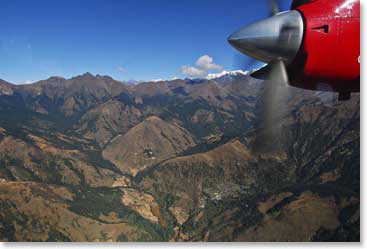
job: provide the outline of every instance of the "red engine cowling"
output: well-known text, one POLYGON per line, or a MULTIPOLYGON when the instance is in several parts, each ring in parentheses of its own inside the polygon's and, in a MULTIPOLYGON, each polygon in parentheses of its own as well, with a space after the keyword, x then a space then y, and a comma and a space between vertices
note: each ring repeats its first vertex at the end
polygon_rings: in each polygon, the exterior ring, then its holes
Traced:
POLYGON ((301 48, 296 58, 289 68, 291 79, 291 84, 303 88, 310 89, 329 90, 324 88, 329 87, 331 91, 344 92, 359 91, 360 83, 360 0, 302 0, 293 2, 292 8, 298 11, 302 14, 304 21, 304 36, 301 48))

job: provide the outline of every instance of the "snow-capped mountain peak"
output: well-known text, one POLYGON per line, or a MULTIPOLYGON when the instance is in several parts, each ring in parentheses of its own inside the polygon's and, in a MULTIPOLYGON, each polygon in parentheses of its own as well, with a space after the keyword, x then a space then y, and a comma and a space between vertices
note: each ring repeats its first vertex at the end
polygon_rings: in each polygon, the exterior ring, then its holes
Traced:
POLYGON ((206 77, 208 80, 212 80, 218 78, 228 75, 228 76, 245 75, 249 75, 249 71, 237 70, 231 71, 227 71, 225 70, 219 73, 214 73, 210 74, 206 77))

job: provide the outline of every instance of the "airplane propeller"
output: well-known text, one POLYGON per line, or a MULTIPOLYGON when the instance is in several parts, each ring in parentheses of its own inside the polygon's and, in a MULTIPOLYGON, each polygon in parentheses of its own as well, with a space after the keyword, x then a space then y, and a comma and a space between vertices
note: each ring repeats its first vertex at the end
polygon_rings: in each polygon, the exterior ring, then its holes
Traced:
POLYGON ((278 152, 281 148, 282 142, 282 119, 288 110, 286 101, 289 95, 288 77, 285 64, 281 59, 276 61, 272 62, 266 75, 267 75, 263 82, 263 88, 258 104, 260 109, 259 113, 260 129, 256 129, 256 134, 253 148, 255 152, 278 152))
POLYGON ((287 109, 286 101, 288 96, 288 77, 287 66, 294 58, 300 47, 303 35, 303 20, 299 13, 292 11, 279 13, 280 8, 279 1, 275 0, 269 0, 269 9, 270 17, 266 19, 246 27, 232 34, 228 39, 229 43, 241 52, 253 58, 247 65, 255 65, 259 60, 268 64, 250 75, 253 77, 264 80, 262 95, 259 99, 261 111, 259 115, 262 129, 258 129, 254 145, 254 150, 260 152, 274 152, 279 151, 280 147, 282 130, 281 123, 282 117, 287 109))
MULTIPOLYGON (((239 54, 238 52, 235 52, 233 57, 234 59, 234 66, 244 71, 248 71, 250 68, 250 71, 255 68, 260 66, 258 65, 261 64, 261 61, 257 60, 252 57, 244 57, 243 54, 239 54)), ((269 17, 273 16, 280 12, 280 4, 279 0, 267 0, 268 2, 269 13, 268 16, 269 17)), ((260 77, 262 76, 257 76, 260 77)))
POLYGON ((271 11, 269 16, 271 16, 275 15, 280 12, 280 5, 279 1, 275 0, 269 0, 270 8, 271 11))

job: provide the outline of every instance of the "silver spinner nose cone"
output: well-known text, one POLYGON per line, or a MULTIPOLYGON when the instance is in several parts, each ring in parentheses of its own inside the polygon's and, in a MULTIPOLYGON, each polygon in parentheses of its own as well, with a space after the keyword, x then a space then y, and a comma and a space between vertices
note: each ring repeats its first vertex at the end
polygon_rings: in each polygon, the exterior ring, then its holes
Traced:
POLYGON ((281 59, 287 63, 291 63, 301 47, 304 30, 303 20, 301 15, 298 11, 292 10, 293 11, 282 12, 276 15, 250 25, 236 32, 229 36, 228 41, 234 48, 247 55, 261 61, 268 63, 272 61, 281 59))

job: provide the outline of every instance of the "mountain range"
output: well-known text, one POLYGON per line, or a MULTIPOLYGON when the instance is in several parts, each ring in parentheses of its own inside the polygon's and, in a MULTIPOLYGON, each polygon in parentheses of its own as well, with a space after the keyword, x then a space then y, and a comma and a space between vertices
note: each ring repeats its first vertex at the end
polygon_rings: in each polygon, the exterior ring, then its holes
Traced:
POLYGON ((5 241, 360 241, 360 95, 354 93, 350 101, 338 102, 336 94, 290 88, 285 107, 276 125, 282 128, 278 141, 267 141, 279 145, 276 152, 258 152, 254 145, 263 128, 260 116, 262 99, 263 83, 243 73, 229 73, 205 79, 179 79, 125 84, 110 77, 87 73, 69 79, 54 77, 27 85, 16 85, 0 80, 0 240, 5 241))

